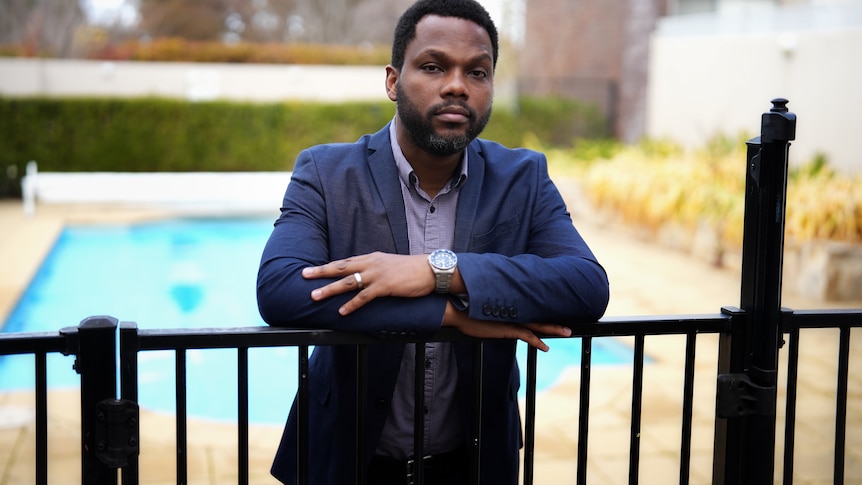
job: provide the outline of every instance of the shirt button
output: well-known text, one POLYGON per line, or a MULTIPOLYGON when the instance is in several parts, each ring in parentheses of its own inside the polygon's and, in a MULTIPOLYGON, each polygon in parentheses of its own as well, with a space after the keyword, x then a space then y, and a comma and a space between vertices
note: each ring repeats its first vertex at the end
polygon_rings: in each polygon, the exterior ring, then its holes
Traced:
POLYGON ((425 362, 425 367, 426 369, 430 369, 432 366, 432 362, 430 359, 426 359, 425 362))

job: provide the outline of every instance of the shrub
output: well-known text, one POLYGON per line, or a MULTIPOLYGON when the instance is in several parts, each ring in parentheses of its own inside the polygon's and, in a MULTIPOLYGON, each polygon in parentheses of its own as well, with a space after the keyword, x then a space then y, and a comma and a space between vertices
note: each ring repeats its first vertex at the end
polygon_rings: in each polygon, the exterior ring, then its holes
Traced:
POLYGON ((386 65, 389 61, 390 47, 364 45, 358 46, 295 43, 288 44, 276 43, 247 43, 227 44, 219 42, 196 42, 181 38, 159 38, 147 42, 131 41, 118 45, 106 44, 92 50, 85 57, 93 59, 174 62, 205 62, 289 64, 362 65, 386 65))
MULTIPOLYGON (((733 138, 719 136, 710 140, 699 150, 686 150, 670 141, 646 140, 637 145, 610 149, 610 157, 587 160, 576 150, 557 150, 552 155, 554 166, 562 166, 577 173, 587 195, 596 206, 607 209, 627 223, 654 230, 670 222, 693 230, 701 223, 712 225, 725 248, 738 248, 742 244, 745 195, 746 145, 743 137, 733 138)), ((829 168, 825 158, 820 156, 793 171, 788 175, 786 237, 799 241, 823 239, 862 243, 862 177, 837 173, 829 168)))
MULTIPOLYGON (((249 171, 290 170, 298 153, 307 146, 330 142, 353 142, 363 134, 377 131, 394 116, 394 104, 390 102, 315 103, 301 102, 279 103, 192 102, 161 99, 102 99, 0 98, 0 167, 12 174, 0 189, 0 195, 20 195, 16 186, 28 160, 36 160, 43 171, 249 171)), ((545 112, 542 107, 554 104, 524 100, 520 116, 502 109, 495 111, 483 136, 510 146, 522 146, 526 135, 551 140, 555 135, 541 130, 560 127, 590 127, 604 124, 588 110, 579 108, 572 102, 565 102, 573 109, 545 112)), ((571 133, 572 137, 590 135, 589 131, 581 134, 571 133)))

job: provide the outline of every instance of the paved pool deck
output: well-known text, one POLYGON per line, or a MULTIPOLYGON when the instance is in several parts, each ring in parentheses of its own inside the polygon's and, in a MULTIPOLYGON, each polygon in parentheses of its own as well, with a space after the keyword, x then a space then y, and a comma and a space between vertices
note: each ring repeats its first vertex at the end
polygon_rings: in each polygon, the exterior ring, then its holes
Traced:
MULTIPOLYGON (((603 221, 582 209, 576 193, 561 184, 579 229, 609 273, 612 294, 607 316, 717 313, 721 307, 739 305, 739 269, 717 267, 685 253, 659 246, 638 236, 636 232, 603 221)), ((20 202, 0 200, 0 318, 5 319, 64 226, 71 223, 125 222, 171 216, 171 210, 85 204, 38 205, 32 217, 25 216, 20 202)), ((795 451, 795 484, 832 484, 832 447, 835 424, 835 398, 838 332, 830 330, 802 331, 795 451)), ((643 416, 640 437, 640 484, 678 483, 685 337, 647 337, 645 350, 650 359, 644 370, 643 416)), ((588 483, 598 485, 628 483, 629 426, 632 372, 630 365, 592 367, 588 483)), ((578 367, 565 370, 557 384, 538 396, 534 484, 576 483, 579 374, 578 367)), ((0 485, 33 483, 35 447, 32 392, 0 393, 0 485)), ((700 334, 697 343, 690 484, 711 484, 717 336, 700 334)), ((233 424, 192 419, 189 423, 188 483, 211 485, 237 483, 236 428, 233 424)), ((79 393, 65 390, 49 392, 49 482, 53 484, 80 483, 79 393)), ((175 483, 174 416, 143 410, 141 418, 141 483, 156 485, 175 483)), ((862 484, 862 374, 852 370, 862 368, 862 333, 852 332, 845 462, 845 483, 862 484)), ((267 472, 281 433, 281 426, 252 426, 250 430, 249 481, 254 484, 276 484, 267 472)), ((782 305, 796 309, 835 308, 862 308, 862 302, 826 303, 785 293, 782 305)), ((780 484, 783 443, 784 391, 779 392, 776 476, 780 484)), ((786 352, 781 352, 781 368, 785 365, 786 352)), ((67 325, 77 325, 77 315, 67 325)), ((778 379, 787 378, 782 369, 778 379)))

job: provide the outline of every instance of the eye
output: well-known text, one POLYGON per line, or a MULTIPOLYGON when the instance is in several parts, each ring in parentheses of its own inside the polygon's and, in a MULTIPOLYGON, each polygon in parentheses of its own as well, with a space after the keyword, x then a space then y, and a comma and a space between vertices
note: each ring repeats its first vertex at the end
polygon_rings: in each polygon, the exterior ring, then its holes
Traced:
POLYGON ((421 70, 428 72, 442 72, 442 70, 439 66, 432 64, 428 64, 421 66, 421 70))
POLYGON ((488 75, 487 71, 483 70, 474 70, 467 73, 471 76, 479 78, 484 79, 488 77, 488 75))

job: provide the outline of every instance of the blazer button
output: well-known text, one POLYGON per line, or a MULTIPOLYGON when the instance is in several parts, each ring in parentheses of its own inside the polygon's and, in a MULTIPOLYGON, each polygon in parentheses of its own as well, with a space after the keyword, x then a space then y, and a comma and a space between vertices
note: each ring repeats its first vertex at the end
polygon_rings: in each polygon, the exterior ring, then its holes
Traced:
POLYGON ((386 400, 382 399, 381 399, 376 402, 375 408, 379 411, 382 412, 387 412, 388 410, 388 404, 386 400))
POLYGON ((509 308, 505 307, 502 307, 500 311, 500 316, 504 318, 507 318, 509 315, 509 308))
POLYGON ((495 304, 492 308, 492 314, 494 317, 498 317, 500 314, 500 307, 496 305, 495 304))
POLYGON ((509 310, 509 316, 512 318, 517 318, 518 314, 518 309, 515 307, 511 307, 509 310))
POLYGON ((483 310, 482 310, 484 315, 487 316, 491 315, 492 309, 490 305, 488 304, 484 304, 483 306, 483 310))

